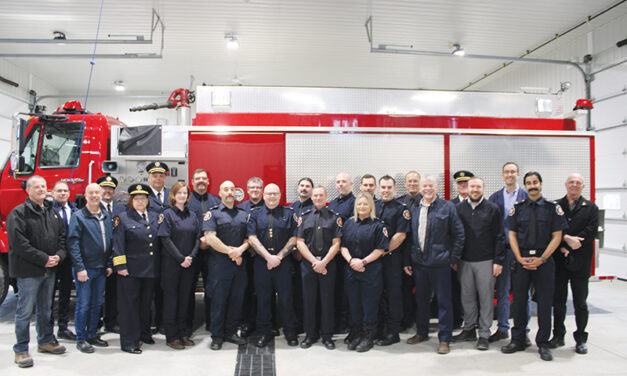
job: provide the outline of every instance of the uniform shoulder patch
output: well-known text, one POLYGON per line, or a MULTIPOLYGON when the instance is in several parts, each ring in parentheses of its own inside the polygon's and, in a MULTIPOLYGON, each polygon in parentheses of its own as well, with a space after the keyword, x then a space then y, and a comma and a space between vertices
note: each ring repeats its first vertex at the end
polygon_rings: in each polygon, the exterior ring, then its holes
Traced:
POLYGON ((120 221, 118 216, 116 216, 113 220, 113 228, 117 228, 118 224, 119 226, 119 221, 120 221))
POLYGON ((204 221, 208 221, 212 216, 211 211, 207 211, 204 216, 203 219, 204 221))
POLYGON ((337 225, 340 227, 344 226, 343 225, 343 222, 341 217, 338 216, 338 217, 336 221, 337 225))
POLYGON ((561 206, 560 205, 556 205, 556 212, 559 216, 563 216, 564 214, 564 212, 561 206))
POLYGON ((515 212, 515 208, 513 205, 512 208, 509 210, 508 215, 509 216, 513 216, 515 212))
POLYGON ((299 218, 297 214, 295 213, 294 212, 293 217, 294 221, 298 223, 299 218))
POLYGON ((300 227, 302 223, 302 217, 297 217, 296 214, 294 214, 297 225, 297 227, 300 227))
POLYGON ((163 213, 159 215, 158 219, 158 223, 161 224, 163 222, 164 218, 164 214, 163 213))
POLYGON ((388 231, 387 227, 384 226, 382 232, 383 230, 383 234, 386 238, 390 237, 388 235, 388 231))
POLYGON ((404 209, 402 214, 405 219, 407 220, 411 220, 411 215, 409 211, 410 210, 404 209))

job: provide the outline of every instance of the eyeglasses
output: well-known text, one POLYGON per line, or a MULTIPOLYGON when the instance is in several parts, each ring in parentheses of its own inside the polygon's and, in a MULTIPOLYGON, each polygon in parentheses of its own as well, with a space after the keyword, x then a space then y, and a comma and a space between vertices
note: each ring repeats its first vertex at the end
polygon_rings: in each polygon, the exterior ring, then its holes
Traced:
POLYGON ((248 186, 247 188, 250 190, 260 190, 263 188, 260 186, 248 186))

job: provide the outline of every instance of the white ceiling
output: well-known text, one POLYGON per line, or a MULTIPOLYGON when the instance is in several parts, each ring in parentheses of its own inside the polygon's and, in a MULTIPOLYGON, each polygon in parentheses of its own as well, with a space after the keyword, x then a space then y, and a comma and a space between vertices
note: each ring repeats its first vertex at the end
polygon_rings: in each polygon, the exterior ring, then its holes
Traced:
MULTIPOLYGON (((618 2, 614 0, 369 0, 189 0, 185 1, 145 0, 104 0, 99 37, 107 40, 109 34, 138 35, 150 38, 151 13, 154 8, 165 24, 163 59, 107 59, 96 57, 91 93, 113 93, 113 80, 124 80, 129 93, 169 92, 176 87, 189 87, 191 74, 195 77, 195 84, 231 85, 235 76, 245 85, 324 86, 345 87, 412 88, 459 90, 503 63, 499 61, 371 53, 364 23, 372 15, 374 30, 373 45, 386 44, 413 45, 417 50, 450 52, 449 43, 459 42, 468 53, 489 55, 518 56, 618 2), (225 49, 225 32, 236 32, 242 46, 236 51, 225 49)), ((94 0, 2 0, 0 4, 0 38, 52 39, 52 30, 64 31, 69 39, 96 39, 101 1, 94 0)), ((90 67, 89 58, 8 58, 9 62, 23 68, 44 79, 63 93, 81 93, 87 86, 90 67)), ((0 43, 0 53, 92 54, 95 45, 0 43)), ((112 45, 98 44, 97 54, 160 53, 161 34, 158 27, 152 45, 117 44, 112 45)), ((627 13, 627 2, 538 52, 550 49, 563 40, 585 32, 598 23, 627 13)), ((580 61, 582 56, 572 56, 580 61)))

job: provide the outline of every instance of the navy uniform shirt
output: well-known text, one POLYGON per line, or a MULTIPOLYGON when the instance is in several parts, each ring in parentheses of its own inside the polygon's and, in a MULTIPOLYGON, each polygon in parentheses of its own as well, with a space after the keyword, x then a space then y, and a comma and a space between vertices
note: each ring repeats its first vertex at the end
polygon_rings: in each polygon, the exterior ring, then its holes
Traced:
MULTIPOLYGON (((169 237, 180 253, 184 257, 188 256, 195 257, 191 253, 197 241, 201 235, 201 222, 194 212, 187 207, 182 211, 176 207, 171 207, 164 210, 158 220, 159 225, 158 234, 159 237, 169 237)), ((176 260, 181 264, 184 260, 176 260)))
POLYGON ((169 196, 170 190, 167 188, 163 188, 162 192, 163 198, 162 196, 163 202, 162 204, 151 189, 149 197, 150 203, 149 210, 158 213, 156 214, 161 214, 165 209, 170 207, 169 202, 169 196))
POLYGON ((293 209, 288 207, 278 206, 272 210, 265 206, 256 208, 251 211, 247 224, 247 236, 255 235, 270 254, 275 255, 282 249, 291 237, 295 236, 295 232, 297 224, 297 217, 293 209), (269 217, 271 214, 273 218, 273 231, 274 245, 270 239, 269 222, 269 217))
POLYGON ((340 215, 325 207, 319 210, 315 208, 305 212, 299 221, 297 232, 297 236, 303 239, 312 254, 316 257, 324 258, 332 245, 333 238, 342 238, 342 220, 340 215), (323 242, 322 253, 318 254, 315 242, 316 220, 316 215, 319 213, 322 222, 321 229, 323 232, 323 242))
POLYGON ((250 213, 252 209, 260 207, 264 205, 265 203, 263 199, 262 199, 256 204, 252 203, 252 201, 248 200, 241 203, 236 206, 244 210, 248 213, 250 213))
POLYGON ((341 246, 348 248, 351 257, 356 258, 365 258, 376 249, 387 251, 389 246, 388 231, 382 221, 376 218, 374 220, 369 217, 363 220, 356 219, 355 217, 351 217, 345 222, 342 230, 343 234, 341 246))
POLYGON ((422 194, 419 193, 415 196, 411 196, 407 194, 400 196, 397 200, 406 205, 410 210, 414 207, 419 206, 420 201, 422 198, 422 194))
POLYGON ((540 257, 542 253, 537 253, 533 255, 528 254, 524 251, 533 250, 544 250, 550 242, 553 232, 567 229, 568 225, 561 207, 555 202, 546 200, 541 196, 536 202, 537 206, 536 213, 537 228, 536 233, 536 244, 527 244, 527 238, 529 225, 530 207, 533 202, 531 199, 526 199, 516 203, 509 212, 504 226, 517 233, 517 239, 522 258, 530 256, 540 257))
POLYGON ((202 221, 205 213, 212 208, 217 206, 221 203, 221 199, 213 194, 207 193, 201 195, 194 191, 192 191, 188 204, 188 208, 195 213, 198 219, 202 221))
POLYGON ((298 217, 300 217, 307 211, 313 208, 314 206, 313 201, 309 197, 305 202, 301 202, 300 200, 296 201, 289 206, 289 207, 294 209, 294 211, 298 217))
MULTIPOLYGON (((238 247, 242 245, 246 239, 247 229, 247 220, 248 214, 244 209, 234 206, 231 210, 222 203, 220 205, 211 209, 204 215, 202 229, 203 232, 209 231, 216 232, 217 237, 227 246, 238 247)), ((230 262, 228 255, 215 251, 211 256, 218 256, 225 260, 230 262)))
POLYGON ((382 200, 380 200, 375 203, 376 213, 377 217, 380 218, 387 227, 389 232, 388 234, 390 239, 397 233, 409 233, 411 226, 411 215, 406 205, 393 198, 392 200, 386 202, 382 200))
POLYGON ((159 276, 159 242, 157 237, 158 231, 158 214, 147 210, 146 214, 149 221, 144 220, 136 210, 129 209, 114 219, 113 242, 114 251, 113 256, 114 271, 128 270, 130 276, 144 278, 153 278, 159 276))
POLYGON ((343 197, 338 197, 330 202, 328 206, 329 209, 338 214, 339 214, 343 221, 346 222, 346 220, 354 214, 354 209, 355 197, 351 191, 349 194, 343 197))

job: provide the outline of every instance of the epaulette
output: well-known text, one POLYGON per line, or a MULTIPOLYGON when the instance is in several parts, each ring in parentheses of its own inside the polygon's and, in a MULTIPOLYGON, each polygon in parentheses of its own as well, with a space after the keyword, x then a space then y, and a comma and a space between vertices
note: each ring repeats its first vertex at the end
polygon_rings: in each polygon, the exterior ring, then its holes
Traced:
POLYGON ((311 212, 312 212, 313 209, 309 209, 304 212, 302 212, 301 216, 303 216, 311 212))
POLYGON ((209 208, 208 210, 213 210, 218 209, 219 205, 215 205, 215 206, 209 208))
POLYGON ((517 201, 513 204, 516 205, 520 205, 526 202, 526 199, 524 199, 520 201, 517 201))
POLYGON ((293 211, 294 211, 294 208, 289 206, 287 206, 283 208, 293 211))

